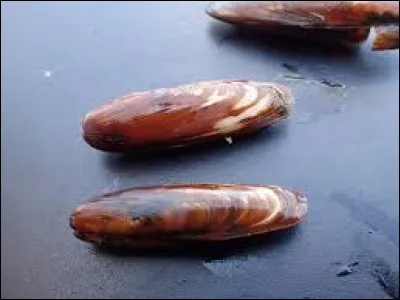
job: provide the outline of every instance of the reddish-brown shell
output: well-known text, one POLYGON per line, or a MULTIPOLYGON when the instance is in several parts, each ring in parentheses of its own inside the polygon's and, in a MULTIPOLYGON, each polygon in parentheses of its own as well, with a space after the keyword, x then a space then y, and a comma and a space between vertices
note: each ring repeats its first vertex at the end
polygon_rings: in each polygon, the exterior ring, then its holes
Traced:
POLYGON ((397 1, 303 1, 217 1, 211 3, 207 9, 207 13, 211 16, 219 20, 240 26, 259 28, 271 33, 300 38, 316 39, 354 43, 359 43, 365 41, 368 37, 371 26, 376 26, 399 23, 399 5, 397 1))
POLYGON ((181 242, 188 241, 220 241, 236 239, 254 235, 258 235, 294 226, 304 219, 307 212, 307 199, 298 192, 289 191, 278 186, 265 186, 230 184, 213 184, 199 183, 190 184, 138 187, 119 191, 100 196, 77 207, 71 214, 70 223, 77 237, 89 243, 116 246, 143 247, 169 245, 177 245, 181 242))
POLYGON ((307 28, 356 28, 395 24, 399 24, 399 6, 398 1, 217 1, 211 3, 207 9, 208 14, 220 20, 236 24, 263 26, 265 27, 277 25, 282 26, 293 26, 307 28))
POLYGON ((111 101, 87 114, 84 119, 82 126, 83 136, 87 143, 93 147, 105 151, 124 152, 135 150, 182 146, 193 143, 234 136, 254 131, 275 123, 287 117, 293 107, 293 100, 291 92, 287 87, 273 83, 226 80, 215 80, 183 85, 172 88, 159 89, 142 92, 135 92, 118 99, 111 101))
POLYGON ((376 32, 376 36, 373 41, 372 46, 372 50, 377 51, 396 49, 399 49, 399 27, 397 26, 388 26, 386 27, 379 27, 375 28, 376 32))

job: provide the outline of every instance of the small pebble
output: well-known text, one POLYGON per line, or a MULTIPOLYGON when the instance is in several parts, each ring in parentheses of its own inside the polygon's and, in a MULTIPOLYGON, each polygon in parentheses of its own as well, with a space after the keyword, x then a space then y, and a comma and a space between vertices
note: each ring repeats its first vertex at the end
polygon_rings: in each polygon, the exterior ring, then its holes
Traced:
POLYGON ((353 273, 353 271, 352 267, 354 267, 358 265, 360 263, 357 261, 353 261, 355 262, 349 263, 349 264, 344 266, 340 268, 336 275, 339 277, 347 276, 348 275, 352 273, 353 273))
POLYGON ((352 273, 354 271, 351 269, 347 266, 346 266, 344 267, 343 267, 338 271, 336 275, 339 277, 347 276, 348 275, 352 273))

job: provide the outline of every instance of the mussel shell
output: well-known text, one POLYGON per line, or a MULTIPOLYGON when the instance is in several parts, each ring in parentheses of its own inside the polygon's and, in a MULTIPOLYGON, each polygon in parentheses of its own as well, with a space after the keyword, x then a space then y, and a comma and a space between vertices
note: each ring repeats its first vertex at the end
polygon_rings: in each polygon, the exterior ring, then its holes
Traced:
POLYGON ((226 80, 207 81, 167 88, 131 93, 119 99, 111 101, 87 114, 82 122, 82 133, 84 138, 89 145, 100 150, 114 152, 126 152, 134 150, 155 149, 181 146, 185 146, 195 142, 200 142, 245 134, 276 123, 289 116, 294 104, 293 97, 289 88, 276 83, 226 80))
POLYGON ((354 28, 367 27, 399 23, 399 6, 398 1, 309 1, 215 1, 210 4, 206 11, 209 15, 215 18, 232 24, 262 27, 267 28, 271 26, 289 26, 307 28, 354 28))
POLYGON ((77 237, 87 242, 102 245, 132 247, 151 247, 175 245, 186 241, 223 241, 237 239, 292 227, 304 219, 308 210, 307 199, 301 193, 285 189, 278 186, 265 186, 230 184, 216 184, 199 183, 189 184, 139 187, 122 190, 97 197, 77 207, 71 214, 70 223, 77 237))
POLYGON ((375 28, 376 34, 376 35, 372 43, 372 50, 377 51, 396 49, 399 49, 399 27, 397 26, 387 26, 383 27, 379 27, 375 28))

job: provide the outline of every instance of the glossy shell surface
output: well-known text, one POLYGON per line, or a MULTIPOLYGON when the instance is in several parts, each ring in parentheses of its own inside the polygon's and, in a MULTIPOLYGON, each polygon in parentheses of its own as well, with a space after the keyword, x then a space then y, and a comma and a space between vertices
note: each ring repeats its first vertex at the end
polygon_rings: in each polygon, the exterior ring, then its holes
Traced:
POLYGON ((211 3, 207 9, 207 13, 211 16, 220 20, 240 25, 250 25, 267 27, 276 25, 283 26, 293 26, 307 28, 356 28, 392 24, 398 24, 399 20, 399 6, 398 1, 289 1, 217 1, 211 3))
POLYGON ((183 85, 172 88, 159 89, 142 92, 133 92, 119 99, 115 99, 88 113, 85 117, 82 124, 82 134, 87 143, 93 147, 104 151, 123 152, 134 150, 184 146, 191 143, 207 141, 213 139, 229 137, 251 132, 276 123, 284 118, 288 117, 293 108, 294 102, 291 92, 287 87, 274 83, 227 80, 215 80, 183 85))
POLYGON ((207 7, 207 13, 214 18, 234 25, 259 29, 273 35, 280 35, 300 39, 311 39, 329 42, 350 43, 361 43, 368 39, 371 26, 380 26, 392 24, 399 25, 399 6, 398 1, 304 1, 214 1, 207 7))
POLYGON ((144 247, 160 245, 178 244, 185 241, 223 241, 257 235, 290 227, 295 225, 305 218, 308 209, 306 198, 301 193, 285 189, 278 186, 260 186, 233 184, 215 184, 199 183, 190 184, 138 187, 119 191, 100 196, 78 206, 71 214, 70 223, 77 237, 90 243, 115 246, 144 247))

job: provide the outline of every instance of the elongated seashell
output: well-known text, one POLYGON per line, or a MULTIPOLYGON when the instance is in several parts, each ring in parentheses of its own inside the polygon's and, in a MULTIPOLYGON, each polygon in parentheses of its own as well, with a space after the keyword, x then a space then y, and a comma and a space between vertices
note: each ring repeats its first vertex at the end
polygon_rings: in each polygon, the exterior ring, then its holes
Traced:
POLYGON ((376 51, 387 50, 395 49, 399 49, 399 27, 397 26, 388 26, 386 27, 379 27, 375 28, 376 32, 376 36, 372 44, 372 50, 376 51))
POLYGON ((224 138, 252 132, 277 122, 287 117, 291 111, 293 104, 292 94, 288 88, 274 83, 227 80, 201 82, 169 88, 131 93, 119 99, 111 101, 87 114, 83 120, 82 129, 84 138, 92 147, 105 151, 124 152, 137 149, 147 149, 182 146, 192 143, 224 138))
POLYGON ((138 187, 119 191, 100 196, 77 207, 71 214, 70 223, 77 237, 89 243, 114 246, 147 247, 169 245, 178 245, 183 242, 198 241, 220 241, 236 239, 265 233, 291 227, 302 221, 307 212, 307 199, 298 192, 289 191, 278 186, 263 186, 231 184, 213 184, 199 183, 190 184, 138 187))
POLYGON ((266 27, 275 25, 284 26, 291 26, 307 28, 355 28, 376 26, 380 25, 399 24, 399 6, 398 1, 217 1, 211 3, 207 9, 207 13, 213 17, 223 21, 235 24, 262 26, 266 27))
POLYGON ((236 25, 261 29, 271 34, 299 38, 348 43, 361 43, 368 38, 371 26, 375 26, 399 23, 399 6, 397 1, 378 2, 374 1, 224 1, 211 2, 206 12, 216 19, 236 25))

